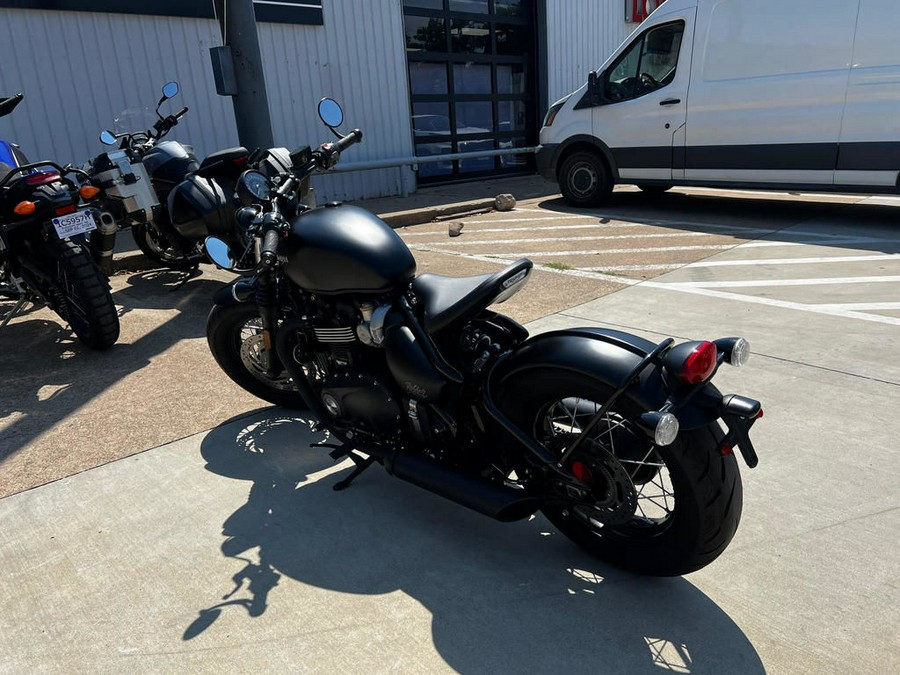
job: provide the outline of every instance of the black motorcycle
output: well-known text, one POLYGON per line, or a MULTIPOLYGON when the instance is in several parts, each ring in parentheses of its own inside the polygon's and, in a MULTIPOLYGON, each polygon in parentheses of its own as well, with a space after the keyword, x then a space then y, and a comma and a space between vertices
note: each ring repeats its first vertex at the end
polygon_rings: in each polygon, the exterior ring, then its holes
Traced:
MULTIPOLYGON (((742 486, 734 451, 737 447, 750 468, 758 462, 747 431, 762 414, 760 402, 734 394, 724 395, 710 382, 721 364, 742 365, 749 356, 749 345, 742 337, 676 344, 671 338, 657 344, 621 331, 578 327, 532 336, 514 320, 488 309, 523 289, 533 265, 525 258, 493 274, 459 278, 417 273, 415 260, 401 239, 385 222, 361 208, 335 203, 285 216, 295 184, 316 170, 331 168, 345 149, 362 138, 357 130, 310 153, 308 162, 274 182, 253 171, 244 175, 237 186, 247 205, 237 213, 258 241, 256 275, 235 281, 218 293, 206 327, 209 346, 218 364, 242 388, 273 403, 308 409, 335 441, 332 458, 351 457, 356 468, 334 488, 343 490, 372 463, 381 463, 389 473, 503 522, 526 518, 540 510, 565 535, 600 558, 639 573, 676 576, 700 569, 721 554, 735 534, 742 510, 742 486)), ((336 102, 324 100, 319 114, 333 132, 343 118, 336 102)), ((227 246, 215 239, 208 241, 209 254, 224 268, 232 265, 227 246)))
POLYGON ((199 162, 191 146, 177 141, 163 139, 188 111, 187 106, 172 115, 163 116, 160 111, 162 105, 179 93, 177 82, 169 82, 162 89, 162 95, 155 108, 156 122, 146 131, 114 133, 108 130, 101 133, 100 138, 104 144, 117 146, 117 150, 100 154, 85 167, 90 176, 90 183, 103 190, 98 203, 104 205, 100 214, 102 235, 93 239, 101 259, 111 259, 116 230, 128 227, 141 251, 153 262, 172 269, 187 270, 207 261, 202 243, 208 235, 217 235, 237 247, 241 242, 234 239, 234 203, 232 198, 237 180, 252 159, 255 167, 262 171, 278 173, 289 168, 288 151, 277 148, 253 154, 244 147, 230 148, 213 153, 199 162))
MULTIPOLYGON (((100 270, 91 255, 84 235, 96 228, 92 209, 78 207, 82 198, 91 199, 96 193, 92 188, 81 189, 65 176, 73 169, 48 162, 30 163, 18 147, 0 139, 0 295, 17 302, 0 324, 0 329, 29 302, 43 301, 69 324, 82 342, 93 349, 107 349, 118 339, 120 328, 118 314, 112 299, 108 279, 100 270)), ((0 117, 7 115, 24 99, 19 95, 0 100, 0 117)))

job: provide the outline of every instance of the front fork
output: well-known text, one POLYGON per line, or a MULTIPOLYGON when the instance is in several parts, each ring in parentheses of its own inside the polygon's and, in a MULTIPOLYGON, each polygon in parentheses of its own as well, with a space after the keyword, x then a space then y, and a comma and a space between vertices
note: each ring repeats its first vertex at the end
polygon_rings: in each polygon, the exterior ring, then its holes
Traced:
POLYGON ((275 348, 274 340, 277 329, 278 312, 276 282, 270 271, 262 274, 257 278, 255 299, 262 324, 263 345, 268 357, 266 375, 273 379, 282 373, 284 368, 275 348))

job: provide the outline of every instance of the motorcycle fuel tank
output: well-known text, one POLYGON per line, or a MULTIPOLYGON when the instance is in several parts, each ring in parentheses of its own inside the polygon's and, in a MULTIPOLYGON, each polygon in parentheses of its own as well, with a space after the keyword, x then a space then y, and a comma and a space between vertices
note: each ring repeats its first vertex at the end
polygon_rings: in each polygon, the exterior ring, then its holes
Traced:
POLYGON ((181 181, 189 174, 197 170, 200 165, 191 147, 175 141, 163 141, 158 143, 143 156, 143 163, 150 174, 161 200, 164 200, 165 196, 172 187, 181 181))
POLYGON ((300 287, 310 291, 325 294, 351 293, 383 293, 415 277, 416 264, 412 254, 402 240, 387 223, 364 209, 349 205, 332 203, 302 214, 293 220, 290 233, 279 247, 279 255, 284 257, 283 269, 289 278, 300 287))

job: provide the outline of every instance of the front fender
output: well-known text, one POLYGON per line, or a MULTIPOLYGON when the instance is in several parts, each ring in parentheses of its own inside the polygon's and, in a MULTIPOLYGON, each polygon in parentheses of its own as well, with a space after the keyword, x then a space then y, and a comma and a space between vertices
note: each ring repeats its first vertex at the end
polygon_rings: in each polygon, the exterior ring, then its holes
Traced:
POLYGON ((219 289, 215 294, 213 300, 216 307, 224 307, 246 302, 253 300, 256 292, 256 277, 250 278, 238 278, 227 285, 219 289))
MULTIPOLYGON (((597 328, 576 328, 539 334, 522 343, 513 353, 496 364, 489 377, 490 396, 494 400, 501 400, 506 390, 530 371, 552 369, 573 371, 592 378, 614 390, 622 386, 645 356, 658 346, 654 343, 626 332, 597 328)), ((666 383, 662 367, 651 365, 645 367, 636 381, 627 391, 627 395, 647 411, 660 410, 669 400, 671 392, 666 383)), ((722 400, 722 395, 713 385, 707 384, 693 397, 691 402, 672 411, 678 419, 682 429, 687 430, 703 426, 718 418, 717 404, 722 400)))

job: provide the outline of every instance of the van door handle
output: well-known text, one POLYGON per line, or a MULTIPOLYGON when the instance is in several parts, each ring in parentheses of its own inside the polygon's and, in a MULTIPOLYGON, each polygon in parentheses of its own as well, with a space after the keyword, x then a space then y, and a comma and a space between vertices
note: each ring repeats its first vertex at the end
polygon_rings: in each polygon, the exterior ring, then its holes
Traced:
POLYGON ((675 98, 668 98, 670 99, 665 99, 661 101, 660 101, 659 105, 662 106, 672 105, 677 104, 681 102, 681 99, 675 98))

